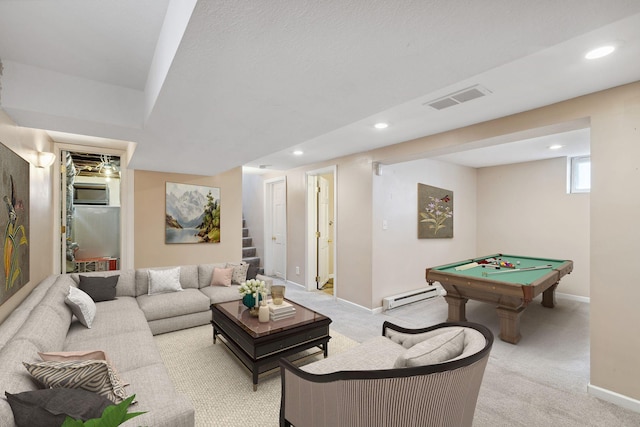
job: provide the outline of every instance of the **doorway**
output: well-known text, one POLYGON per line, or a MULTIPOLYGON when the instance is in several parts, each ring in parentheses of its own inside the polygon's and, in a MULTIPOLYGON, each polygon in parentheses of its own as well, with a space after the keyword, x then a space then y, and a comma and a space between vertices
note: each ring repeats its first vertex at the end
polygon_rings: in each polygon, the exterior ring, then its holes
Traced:
POLYGON ((265 255, 264 266, 266 275, 280 278, 286 281, 286 262, 287 254, 286 247, 287 237, 286 233, 287 225, 286 213, 287 207, 286 177, 280 177, 265 181, 265 227, 264 244, 265 255))
POLYGON ((332 166, 307 173, 307 240, 308 244, 307 257, 307 281, 309 290, 319 290, 335 297, 337 287, 335 269, 335 228, 336 206, 335 200, 336 176, 336 167, 332 166))
POLYGON ((121 252, 121 169, 120 156, 115 154, 104 154, 62 149, 60 153, 61 164, 60 185, 60 269, 61 273, 116 270, 120 268, 121 252))

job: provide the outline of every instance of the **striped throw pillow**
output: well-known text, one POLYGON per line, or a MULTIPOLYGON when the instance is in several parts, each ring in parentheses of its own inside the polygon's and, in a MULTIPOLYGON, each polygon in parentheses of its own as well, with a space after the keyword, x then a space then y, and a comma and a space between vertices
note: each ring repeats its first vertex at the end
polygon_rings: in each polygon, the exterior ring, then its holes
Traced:
POLYGON ((116 378, 112 369, 106 361, 102 360, 86 360, 82 361, 68 361, 64 362, 52 361, 48 361, 31 363, 23 362, 31 376, 48 388, 59 388, 82 389, 88 391, 94 392, 103 396, 115 403, 119 403, 127 398, 124 388, 116 378))

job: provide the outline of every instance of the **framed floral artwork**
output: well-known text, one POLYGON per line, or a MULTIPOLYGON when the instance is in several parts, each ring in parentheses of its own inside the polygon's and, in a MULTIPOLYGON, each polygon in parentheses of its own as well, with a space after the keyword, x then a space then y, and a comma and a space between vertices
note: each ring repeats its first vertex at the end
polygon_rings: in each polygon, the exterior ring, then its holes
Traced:
POLYGON ((220 243, 220 188, 186 184, 166 182, 165 239, 165 243, 220 243))
POLYGON ((453 238, 453 215, 454 211, 453 206, 454 200, 453 191, 418 183, 418 239, 446 238, 453 238))

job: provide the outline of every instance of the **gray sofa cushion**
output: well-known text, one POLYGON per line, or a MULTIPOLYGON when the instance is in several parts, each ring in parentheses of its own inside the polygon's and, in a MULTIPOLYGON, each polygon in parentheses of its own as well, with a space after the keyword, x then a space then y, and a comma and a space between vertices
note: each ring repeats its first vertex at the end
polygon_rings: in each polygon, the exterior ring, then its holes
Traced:
POLYGON ((394 363, 397 357, 406 351, 402 346, 385 337, 380 336, 366 341, 359 345, 337 355, 320 360, 301 367, 302 370, 315 374, 325 374, 338 371, 365 370, 390 369, 394 368, 394 363))
POLYGON ((179 316, 209 310, 210 306, 209 298, 197 289, 184 289, 183 291, 177 292, 153 295, 141 295, 136 299, 139 305, 148 321, 179 316))
MULTIPOLYGON (((96 304, 96 315, 91 330, 87 329, 77 321, 73 321, 70 326, 64 343, 65 347, 73 343, 85 341, 85 340, 106 337, 116 337, 124 333, 136 331, 146 331, 148 327, 146 320, 135 299, 130 297, 119 297, 118 300, 103 302, 96 304)), ((103 350, 100 348, 90 348, 93 350, 103 350)))
POLYGON ((125 382, 130 382, 135 389, 135 383, 132 382, 126 372, 132 370, 155 363, 162 363, 159 351, 155 345, 151 332, 147 327, 147 331, 134 331, 123 333, 117 336, 107 336, 90 338, 82 341, 77 340, 70 342, 65 346, 64 351, 95 350, 102 350, 108 355, 113 367, 118 371, 119 375, 125 382))
POLYGON ((70 316, 63 318, 52 307, 42 305, 35 308, 20 330, 15 334, 14 339, 24 339, 32 342, 37 347, 38 351, 61 351, 63 347, 64 342, 70 323, 70 316))
POLYGON ((228 287, 224 286, 209 286, 201 288, 199 291, 208 297, 211 304, 235 300, 241 299, 242 297, 239 292, 239 285, 232 285, 228 287))
POLYGON ((158 427, 192 427, 195 423, 195 414, 192 404, 185 396, 177 394, 164 365, 160 362, 156 364, 147 365, 122 374, 136 387, 133 391, 136 395, 137 404, 131 410, 140 411, 147 411, 147 413, 132 419, 122 424, 123 427, 151 426, 158 427))

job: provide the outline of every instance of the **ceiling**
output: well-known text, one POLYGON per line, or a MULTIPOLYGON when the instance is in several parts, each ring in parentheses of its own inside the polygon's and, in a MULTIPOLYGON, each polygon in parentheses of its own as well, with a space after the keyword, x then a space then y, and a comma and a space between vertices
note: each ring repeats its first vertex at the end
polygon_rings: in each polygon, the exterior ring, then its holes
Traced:
MULTIPOLYGON (((0 105, 19 126, 50 130, 55 141, 71 140, 108 148, 136 147, 128 166, 135 169, 210 175, 243 165, 286 169, 405 141, 535 108, 596 91, 640 80, 640 2, 636 0, 565 0, 561 2, 532 2, 528 0, 447 1, 331 0, 322 2, 233 0, 109 0, 0 0, 0 58, 5 68, 1 80, 0 105), (435 110, 424 103, 475 85, 486 88, 488 95, 444 110, 435 110), (584 60, 585 51, 607 42, 618 47, 609 57, 593 61, 584 60), (378 130, 371 126, 380 120, 389 123, 388 129, 378 130), (303 150, 303 156, 292 156, 293 149, 303 150)), ((510 150, 521 159, 524 151, 549 151, 542 134, 507 150, 508 137, 490 142, 504 147, 485 156, 494 161, 498 153, 508 161, 524 161, 505 155, 510 150)), ((455 162, 469 162, 469 154, 433 153, 432 157, 455 162)), ((589 135, 575 128, 552 138, 589 135)), ((487 148, 486 141, 474 149, 487 148)))

